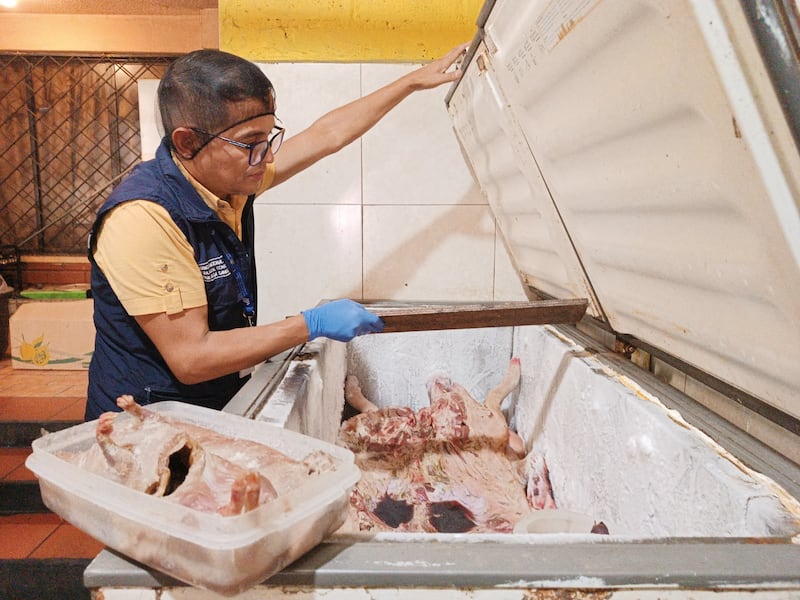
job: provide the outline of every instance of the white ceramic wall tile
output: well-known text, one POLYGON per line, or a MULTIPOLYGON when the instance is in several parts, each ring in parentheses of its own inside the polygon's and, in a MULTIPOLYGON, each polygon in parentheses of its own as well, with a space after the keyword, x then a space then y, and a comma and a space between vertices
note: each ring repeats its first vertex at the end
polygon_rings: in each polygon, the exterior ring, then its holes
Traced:
MULTIPOLYGON (((382 299, 458 301, 525 300, 524 292, 502 244, 497 245, 493 218, 461 155, 443 100, 449 86, 414 93, 393 110, 362 139, 257 198, 256 225, 260 323, 283 319, 326 298, 382 299), (368 218, 363 232, 361 219, 362 188, 368 218)), ((278 114, 290 135, 301 131, 326 112, 383 86, 419 65, 279 63, 259 65, 277 88, 278 114)), ((154 119, 156 81, 140 85, 140 108, 143 112, 143 151, 153 153, 160 139, 154 119)))
POLYGON ((276 321, 315 305, 321 300, 342 297, 361 298, 361 207, 345 205, 280 206, 262 204, 255 206, 259 323, 276 321))
POLYGON ((493 299, 494 255, 495 225, 488 206, 366 206, 364 210, 364 297, 370 299, 418 300, 427 301, 487 301, 493 299))
POLYGON ((493 300, 498 301, 528 301, 519 273, 514 266, 502 238, 500 231, 496 229, 495 262, 494 285, 494 295, 493 300))
POLYGON ((160 120, 157 109, 157 90, 160 80, 153 80, 141 79, 137 81, 140 128, 140 137, 142 160, 148 160, 154 157, 162 136, 159 125, 160 120))
MULTIPOLYGON (((285 127, 287 139, 303 130, 324 114, 331 110, 356 99, 360 96, 360 64, 282 63, 271 63, 258 65, 267 75, 275 87, 277 98, 277 114, 285 127)), ((263 194, 257 199, 257 203, 282 204, 361 204, 361 141, 356 141, 333 155, 326 158, 279 186, 263 194)))
MULTIPOLYGON (((444 85, 434 89, 418 91, 406 98, 363 137, 363 175, 364 204, 394 205, 413 204, 485 204, 485 200, 476 186, 461 154, 444 101, 449 85, 444 85)), ((404 75, 421 65, 375 64, 363 64, 362 69, 362 92, 366 94, 404 75)))

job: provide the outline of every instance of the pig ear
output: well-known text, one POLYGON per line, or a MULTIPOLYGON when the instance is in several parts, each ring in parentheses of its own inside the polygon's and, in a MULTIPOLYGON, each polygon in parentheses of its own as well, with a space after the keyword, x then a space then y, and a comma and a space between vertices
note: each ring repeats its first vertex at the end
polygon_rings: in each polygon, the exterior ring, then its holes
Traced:
POLYGON ((435 388, 444 391, 448 391, 452 386, 452 381, 448 375, 442 372, 437 371, 430 375, 426 382, 426 388, 430 397, 435 388))

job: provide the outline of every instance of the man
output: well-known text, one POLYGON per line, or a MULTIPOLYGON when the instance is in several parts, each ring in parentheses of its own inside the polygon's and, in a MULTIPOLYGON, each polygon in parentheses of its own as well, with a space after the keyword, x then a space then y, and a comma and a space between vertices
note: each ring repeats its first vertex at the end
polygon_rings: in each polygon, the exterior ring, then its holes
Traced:
POLYGON ((342 298, 272 324, 255 326, 256 289, 253 256, 253 198, 264 190, 282 182, 357 139, 413 91, 432 88, 459 78, 459 70, 448 70, 467 48, 463 44, 440 58, 359 99, 326 114, 308 128, 283 142, 284 132, 277 119, 275 93, 269 80, 254 63, 217 50, 200 50, 179 58, 167 69, 157 92, 164 137, 154 159, 141 164, 114 190, 99 211, 89 239, 96 346, 90 366, 86 421, 96 418, 103 412, 116 409, 116 397, 129 393, 141 404, 170 399, 221 409, 245 381, 240 373, 293 346, 322 336, 341 341, 383 329, 381 320, 358 303, 342 298))

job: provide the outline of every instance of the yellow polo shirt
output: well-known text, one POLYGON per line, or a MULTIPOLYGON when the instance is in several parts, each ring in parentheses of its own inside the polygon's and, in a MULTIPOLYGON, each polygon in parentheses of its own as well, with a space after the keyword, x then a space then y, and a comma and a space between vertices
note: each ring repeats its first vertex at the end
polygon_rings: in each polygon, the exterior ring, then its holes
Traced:
MULTIPOLYGON (((159 313, 175 314, 187 309, 206 305, 205 285, 199 268, 195 261, 193 248, 182 232, 170 217, 166 209, 154 202, 145 200, 131 200, 116 207, 107 214, 98 232, 94 257, 126 311, 132 316, 159 313)), ((230 202, 220 199, 195 180, 173 156, 176 165, 210 208, 241 238, 241 217, 247 196, 232 196, 230 202)), ((274 163, 268 163, 258 194, 271 186, 275 174, 274 163)))

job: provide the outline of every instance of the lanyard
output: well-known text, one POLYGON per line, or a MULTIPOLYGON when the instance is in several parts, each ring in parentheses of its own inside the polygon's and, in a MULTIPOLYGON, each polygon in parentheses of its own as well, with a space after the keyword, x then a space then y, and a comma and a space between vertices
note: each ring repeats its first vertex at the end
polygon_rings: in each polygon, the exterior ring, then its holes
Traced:
POLYGON ((252 298, 243 275, 232 255, 225 245, 220 242, 216 231, 212 228, 211 233, 217 246, 221 249, 226 263, 233 275, 238 289, 240 299, 243 306, 243 315, 246 319, 249 326, 254 326, 254 308, 252 298))

